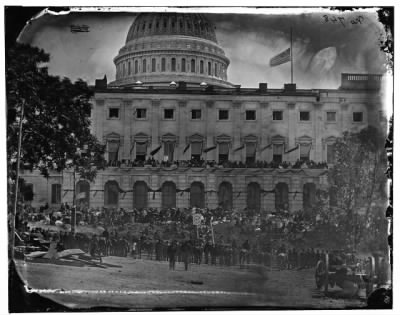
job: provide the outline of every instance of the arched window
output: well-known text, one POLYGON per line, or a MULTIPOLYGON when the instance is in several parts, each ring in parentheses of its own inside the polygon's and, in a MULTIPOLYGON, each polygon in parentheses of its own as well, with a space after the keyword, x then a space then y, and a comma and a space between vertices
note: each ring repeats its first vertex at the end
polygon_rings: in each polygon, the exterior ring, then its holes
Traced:
POLYGON ((214 67, 214 76, 218 77, 217 76, 217 65, 215 62, 214 67))
POLYGON ((61 184, 52 184, 51 187, 51 203, 54 204, 60 204, 61 202, 61 184))
POLYGON ((152 58, 152 62, 151 71, 154 72, 156 71, 156 59, 154 58, 152 58))
POLYGON ((258 183, 252 182, 247 187, 247 208, 250 210, 254 210, 259 213, 261 206, 261 193, 260 187, 258 183))
POLYGON ((218 196, 218 200, 220 208, 221 207, 225 210, 232 210, 232 184, 228 182, 222 182, 219 187, 218 196))
POLYGON ((87 181, 81 180, 76 184, 76 204, 81 207, 89 207, 90 205, 90 185, 87 181))
POLYGON ((303 187, 303 210, 306 211, 312 209, 316 202, 316 187, 314 183, 305 183, 303 187))
POLYGON ((210 75, 212 75, 211 62, 208 62, 208 75, 212 76, 210 75))
POLYGON ((203 74, 204 72, 204 63, 202 59, 200 62, 200 73, 203 74))
POLYGON ((161 71, 164 72, 166 71, 166 60, 167 59, 163 58, 161 60, 161 71))
POLYGON ((105 184, 104 191, 104 205, 110 207, 118 207, 119 199, 119 186, 117 182, 115 181, 109 181, 105 184))
POLYGON ((204 187, 203 183, 199 182, 194 182, 191 184, 190 191, 190 207, 194 207, 203 208, 205 207, 205 202, 204 187))
POLYGON ((128 64, 128 75, 131 75, 131 61, 129 61, 128 64))
POLYGON ((142 72, 145 73, 146 71, 147 62, 146 59, 143 59, 142 64, 142 72))
POLYGON ((138 72, 138 60, 135 60, 134 67, 135 74, 139 73, 138 72))
POLYGON ((171 71, 174 72, 176 71, 176 58, 172 58, 171 61, 171 71))
POLYGON ((193 59, 191 59, 191 72, 194 73, 195 71, 195 60, 193 59))
POLYGON ((281 209, 288 210, 289 204, 288 194, 289 190, 288 189, 288 185, 285 183, 278 183, 275 188, 275 206, 276 210, 281 209))
POLYGON ((186 72, 186 59, 184 58, 182 58, 181 63, 181 72, 186 72))
POLYGON ((162 208, 175 208, 176 206, 176 186, 173 182, 169 181, 164 183, 162 186, 162 208))
POLYGON ((140 210, 141 209, 146 208, 148 204, 148 188, 147 184, 143 181, 136 181, 134 185, 133 194, 134 192, 133 201, 133 207, 140 210))

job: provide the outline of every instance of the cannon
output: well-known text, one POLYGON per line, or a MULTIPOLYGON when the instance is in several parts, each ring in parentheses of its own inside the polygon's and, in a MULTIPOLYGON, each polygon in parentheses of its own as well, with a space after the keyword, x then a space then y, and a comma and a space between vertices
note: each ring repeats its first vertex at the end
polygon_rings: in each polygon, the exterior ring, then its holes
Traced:
POLYGON ((317 289, 324 289, 324 293, 328 293, 329 287, 333 288, 335 285, 343 289, 343 296, 353 297, 359 294, 360 289, 365 289, 366 298, 376 289, 382 285, 386 285, 389 281, 388 270, 390 268, 382 254, 376 254, 369 256, 365 262, 356 261, 355 255, 341 251, 332 251, 328 253, 325 253, 317 263, 315 271, 315 280, 317 289))

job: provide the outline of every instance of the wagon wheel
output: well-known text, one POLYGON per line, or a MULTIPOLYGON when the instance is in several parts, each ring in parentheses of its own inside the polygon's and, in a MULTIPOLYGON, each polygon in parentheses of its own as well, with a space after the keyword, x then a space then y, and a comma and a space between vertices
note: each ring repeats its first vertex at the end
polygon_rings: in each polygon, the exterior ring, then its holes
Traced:
POLYGON ((315 273, 315 277, 316 285, 317 289, 320 289, 325 285, 327 269, 325 263, 321 260, 319 260, 316 267, 315 273))

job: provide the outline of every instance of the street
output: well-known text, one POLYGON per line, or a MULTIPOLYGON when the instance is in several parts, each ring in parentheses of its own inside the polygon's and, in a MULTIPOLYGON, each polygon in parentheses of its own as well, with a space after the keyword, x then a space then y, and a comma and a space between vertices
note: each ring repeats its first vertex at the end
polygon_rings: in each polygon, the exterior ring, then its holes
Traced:
POLYGON ((166 308, 170 309, 183 308, 229 308, 242 307, 304 309, 310 308, 325 309, 358 308, 365 306, 365 302, 359 299, 338 299, 324 297, 323 293, 315 288, 314 269, 302 270, 274 270, 270 271, 264 267, 252 265, 246 269, 241 269, 237 266, 233 267, 227 267, 200 265, 190 265, 189 271, 185 271, 183 263, 178 263, 175 271, 168 271, 168 263, 149 260, 135 260, 131 258, 109 256, 102 259, 104 264, 109 264, 108 268, 86 267, 16 261, 17 269, 30 288, 44 296, 69 307, 81 309, 104 306, 137 309, 166 308))

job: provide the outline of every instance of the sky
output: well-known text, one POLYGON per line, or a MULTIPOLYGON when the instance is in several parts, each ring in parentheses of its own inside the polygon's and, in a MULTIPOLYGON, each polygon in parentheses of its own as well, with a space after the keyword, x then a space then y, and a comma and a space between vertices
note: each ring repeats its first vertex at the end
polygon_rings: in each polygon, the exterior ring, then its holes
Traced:
MULTIPOLYGON (((217 40, 231 62, 228 68, 228 81, 234 84, 239 84, 243 87, 258 87, 259 82, 267 82, 269 87, 280 88, 285 83, 290 83, 290 63, 274 67, 269 67, 269 59, 290 47, 290 29, 292 29, 294 82, 300 88, 339 88, 341 73, 386 73, 386 56, 379 48, 380 41, 385 38, 384 27, 378 21, 376 11, 370 9, 366 11, 358 10, 351 12, 342 12, 321 8, 266 10, 231 10, 225 7, 222 13, 206 13, 208 18, 216 25, 217 40)), ((81 78, 93 85, 95 78, 101 78, 106 74, 109 82, 115 80, 115 67, 112 60, 124 44, 128 30, 138 12, 107 12, 105 8, 100 12, 77 12, 56 15, 45 14, 33 20, 20 34, 19 41, 43 48, 50 55, 49 72, 56 75, 69 77, 73 80, 81 78), (70 25, 89 25, 89 33, 71 33, 70 25)))

